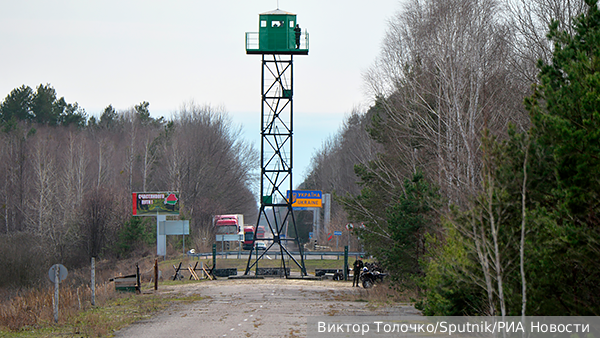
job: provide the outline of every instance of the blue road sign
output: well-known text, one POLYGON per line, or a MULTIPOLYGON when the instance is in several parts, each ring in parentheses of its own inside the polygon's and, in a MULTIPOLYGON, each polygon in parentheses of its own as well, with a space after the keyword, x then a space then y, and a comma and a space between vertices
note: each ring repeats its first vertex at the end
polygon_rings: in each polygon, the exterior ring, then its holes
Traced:
POLYGON ((339 236, 343 235, 342 234, 342 232, 340 231, 334 231, 334 235, 339 236))

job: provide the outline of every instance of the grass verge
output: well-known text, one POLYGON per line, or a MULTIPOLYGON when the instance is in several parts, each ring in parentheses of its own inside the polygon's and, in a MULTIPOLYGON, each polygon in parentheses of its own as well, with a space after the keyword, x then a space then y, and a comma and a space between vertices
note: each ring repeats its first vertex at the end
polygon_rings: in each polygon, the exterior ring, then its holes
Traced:
POLYGON ((108 299, 103 305, 89 308, 74 315, 59 317, 59 321, 56 325, 53 321, 44 320, 38 321, 36 325, 24 326, 18 330, 12 331, 6 328, 0 328, 0 336, 9 338, 42 337, 110 337, 117 331, 135 322, 150 318, 154 315, 166 309, 175 302, 191 302, 203 299, 196 295, 186 297, 148 293, 138 295, 134 294, 117 294, 112 299, 108 299))

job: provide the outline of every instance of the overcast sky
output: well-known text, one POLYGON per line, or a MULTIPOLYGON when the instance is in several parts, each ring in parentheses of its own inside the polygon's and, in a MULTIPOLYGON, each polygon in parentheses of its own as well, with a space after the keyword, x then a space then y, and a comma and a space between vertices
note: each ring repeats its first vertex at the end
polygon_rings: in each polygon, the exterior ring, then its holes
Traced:
MULTIPOLYGON (((185 102, 223 106, 237 124, 243 124, 245 138, 260 149, 260 55, 245 55, 244 33, 258 31, 258 14, 278 8, 278 0, 193 0, 156 1, 105 0, 101 1, 67 0, 30 0, 16 1, 0 0, 0 101, 12 90, 24 84, 34 88, 40 84, 50 83, 67 102, 77 102, 90 115, 98 116, 110 103, 119 111, 148 100, 152 115, 168 117, 185 102)), ((356 106, 368 106, 371 101, 365 91, 362 76, 378 55, 389 19, 400 9, 400 0, 279 0, 279 8, 297 14, 297 22, 310 33, 310 55, 294 57, 294 157, 294 185, 301 183, 312 155, 326 139, 337 131, 346 115, 356 106)))

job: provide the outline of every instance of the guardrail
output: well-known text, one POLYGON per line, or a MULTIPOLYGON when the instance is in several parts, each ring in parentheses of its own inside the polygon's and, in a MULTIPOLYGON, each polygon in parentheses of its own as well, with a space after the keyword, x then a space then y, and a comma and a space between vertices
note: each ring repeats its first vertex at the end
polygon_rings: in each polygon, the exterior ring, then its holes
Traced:
MULTIPOLYGON (((303 254, 305 261, 310 256, 320 256, 320 259, 323 260, 325 256, 336 256, 338 260, 345 255, 343 251, 323 251, 319 252, 313 251, 304 251, 303 254)), ((249 251, 243 250, 245 251, 234 251, 216 252, 216 255, 222 259, 235 259, 233 258, 241 259, 242 255, 248 257, 249 251)), ((212 256, 212 252, 208 253, 187 253, 187 257, 195 257, 198 259, 202 257, 207 258, 212 256)), ((353 256, 356 260, 361 256, 365 256, 365 252, 348 252, 349 259, 353 256)), ((268 254, 276 259, 282 254, 278 252, 269 251, 268 254)), ((293 256, 297 257, 301 256, 299 252, 289 251, 293 256)), ((258 252, 262 254, 263 250, 258 252)))

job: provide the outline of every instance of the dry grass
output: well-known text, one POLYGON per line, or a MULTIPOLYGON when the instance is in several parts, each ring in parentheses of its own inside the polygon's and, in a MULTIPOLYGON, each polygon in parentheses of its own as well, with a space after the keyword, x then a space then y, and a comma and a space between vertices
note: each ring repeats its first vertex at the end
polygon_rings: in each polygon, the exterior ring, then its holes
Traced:
MULTIPOLYGON (((133 322, 147 317, 166 308, 171 301, 197 301, 197 295, 177 299, 175 295, 161 296, 152 294, 134 295, 115 292, 113 283, 108 283, 109 279, 120 274, 130 274, 135 272, 135 262, 139 263, 143 284, 148 286, 153 273, 153 259, 112 262, 108 261, 96 262, 96 307, 91 307, 91 290, 89 286, 90 274, 89 268, 78 271, 69 271, 69 276, 60 286, 59 311, 59 322, 55 324, 53 318, 53 302, 54 288, 48 279, 40 282, 41 288, 0 290, 0 336, 19 337, 39 337, 70 336, 100 337, 109 335, 113 332, 133 322)), ((404 292, 400 292, 384 283, 369 289, 357 288, 357 292, 341 294, 333 297, 339 297, 346 301, 369 302, 369 306, 375 306, 410 302, 414 295, 404 292)), ((171 283, 166 281, 172 273, 172 266, 181 260, 161 262, 160 267, 163 273, 164 285, 171 283)), ((245 267, 246 260, 219 260, 218 267, 245 267)), ((344 264, 340 261, 315 261, 307 265, 307 269, 344 264)), ((194 264, 195 260, 184 260, 183 266, 194 264)), ((262 325, 258 321, 255 326, 262 325)))
POLYGON ((358 292, 342 295, 339 297, 344 297, 344 300, 360 302, 367 302, 374 306, 396 304, 401 303, 412 304, 417 297, 417 292, 412 290, 404 291, 400 291, 392 286, 389 282, 377 283, 374 287, 367 289, 362 288, 357 288, 358 292))
MULTIPOLYGON (((0 304, 0 329, 7 329, 12 331, 38 327, 41 325, 50 323, 54 321, 53 304, 54 291, 53 287, 39 289, 31 289, 18 292, 18 294, 10 299, 0 304)), ((81 286, 74 288, 63 285, 60 289, 59 298, 59 323, 64 323, 69 321, 81 312, 90 308, 91 292, 90 287, 85 286, 81 286)), ((110 284, 104 284, 96 286, 96 304, 101 305, 105 304, 107 300, 115 297, 114 285, 110 284)))
MULTIPOLYGON (((70 271, 67 279, 60 284, 58 324, 54 324, 54 314, 53 310, 54 286, 49 280, 39 282, 41 286, 24 289, 8 289, 0 290, 0 333, 34 330, 51 326, 76 325, 83 322, 92 325, 97 322, 93 317, 99 315, 91 305, 90 270, 89 268, 76 271, 70 271)), ((122 274, 135 273, 135 262, 127 261, 117 263, 105 261, 97 263, 96 274, 96 289, 95 298, 96 308, 106 306, 117 299, 130 296, 117 293, 114 289, 114 284, 109 282, 109 278, 122 274)), ((142 275, 153 265, 153 260, 147 259, 139 262, 142 275)), ((101 334, 102 327, 95 328, 91 327, 92 331, 101 334)), ((89 332, 88 336, 98 336, 89 332)))

